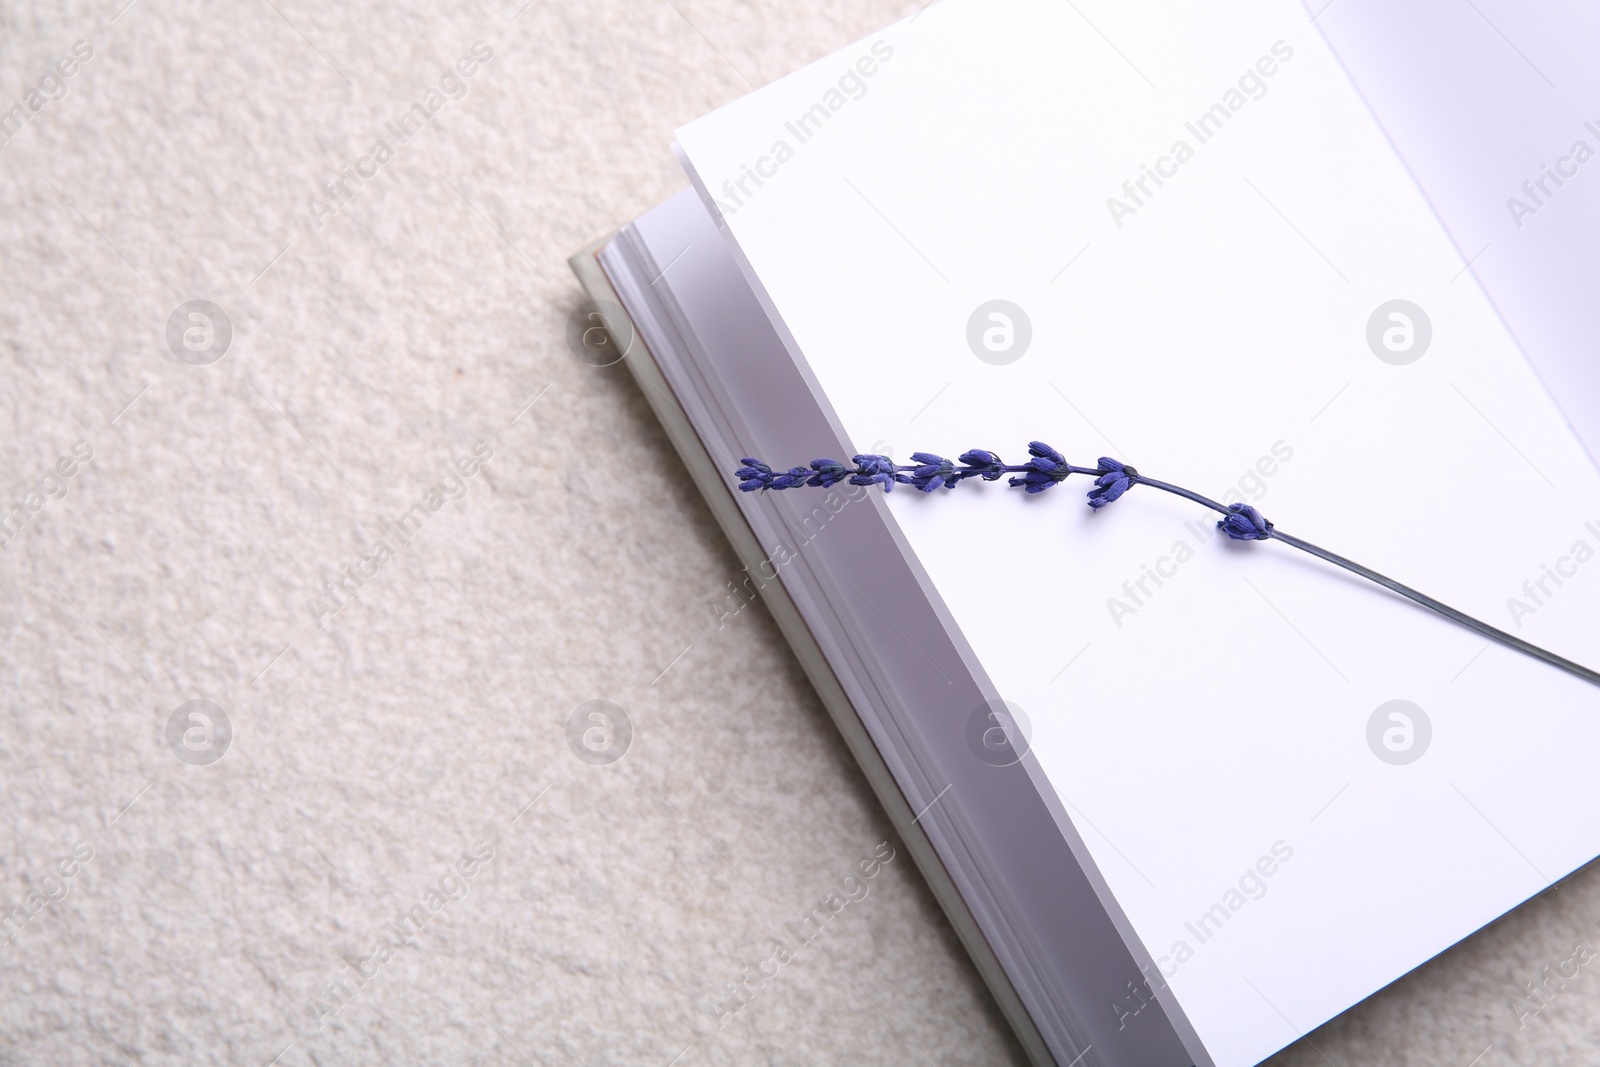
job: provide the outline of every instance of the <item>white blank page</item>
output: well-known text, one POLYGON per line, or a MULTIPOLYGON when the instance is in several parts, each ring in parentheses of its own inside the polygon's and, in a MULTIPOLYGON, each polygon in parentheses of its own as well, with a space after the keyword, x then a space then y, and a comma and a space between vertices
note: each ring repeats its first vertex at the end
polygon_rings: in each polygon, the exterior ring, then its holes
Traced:
MULTIPOLYGON (((1029 438, 1043 438, 1084 466, 1107 454, 1216 498, 1252 500, 1278 525, 1584 663, 1600 657, 1600 479, 1305 13, 1287 0, 1211 5, 947 1, 681 129, 682 148, 858 450, 955 454, 979 446, 1020 463, 1029 438), (1026 310, 1032 342, 1014 363, 984 362, 968 347, 968 316, 997 297, 1026 310), (1404 366, 1378 358, 1368 341, 1368 318, 1395 298, 1421 306, 1432 325, 1428 350, 1404 366), (1218 103, 1226 110, 1203 143, 1187 126, 1218 103), (1134 199, 1145 165, 1169 172, 1134 199)), ((973 483, 930 498, 900 487, 892 512, 997 689, 1031 718, 1033 750, 1103 876, 1217 1065, 1253 1064, 1600 853, 1600 691, 1283 546, 1207 539, 1215 514, 1146 488, 1093 515, 1077 478, 1039 497, 973 483), (1405 766, 1382 761, 1368 744, 1368 720, 1390 700, 1413 701, 1432 726, 1426 752, 1405 766)))

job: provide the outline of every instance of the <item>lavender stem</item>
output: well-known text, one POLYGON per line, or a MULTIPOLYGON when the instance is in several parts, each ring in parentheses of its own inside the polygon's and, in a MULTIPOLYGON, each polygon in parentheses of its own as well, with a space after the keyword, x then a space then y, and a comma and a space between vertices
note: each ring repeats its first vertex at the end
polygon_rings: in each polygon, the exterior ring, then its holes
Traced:
POLYGON ((1274 529, 1269 530, 1269 537, 1323 559, 1395 592, 1479 634, 1558 667, 1593 684, 1600 685, 1600 673, 1555 654, 1489 625, 1370 569, 1311 543, 1274 529))
MULTIPOLYGON (((1593 684, 1600 685, 1600 673, 1557 655, 1494 627, 1373 570, 1321 547, 1273 528, 1268 528, 1267 537, 1308 553, 1378 584, 1492 640, 1549 663, 1593 684)), ((1130 479, 1134 484, 1144 484, 1188 499, 1226 515, 1230 511, 1224 505, 1186 489, 1138 475, 1130 479)))
MULTIPOLYGON (((1142 484, 1186 498, 1225 515, 1230 514, 1229 510, 1226 506, 1192 491, 1177 486, 1140 475, 1136 475, 1129 480, 1134 484, 1142 484)), ((1104 471, 1097 471, 1098 474, 1104 474, 1104 471)))
POLYGON ((826 487, 847 479, 854 485, 879 485, 887 492, 896 484, 910 484, 924 492, 952 488, 962 480, 977 477, 989 482, 1011 473, 1009 484, 1033 494, 1047 491, 1075 474, 1095 478, 1088 504, 1097 511, 1116 501, 1135 485, 1146 485, 1204 506, 1225 516, 1216 525, 1233 540, 1276 540, 1361 576, 1485 637, 1557 667, 1585 681, 1600 686, 1600 673, 1504 632, 1357 563, 1301 539, 1279 532, 1252 505, 1225 505, 1193 491, 1139 474, 1135 468, 1103 456, 1095 468, 1072 465, 1049 445, 1034 440, 1028 447, 1033 460, 1023 465, 1005 465, 995 453, 977 449, 962 454, 959 466, 938 455, 914 452, 912 465, 897 465, 886 455, 857 455, 851 468, 835 460, 816 459, 811 465, 778 472, 757 460, 747 459, 737 473, 742 491, 781 490, 805 485, 826 487))

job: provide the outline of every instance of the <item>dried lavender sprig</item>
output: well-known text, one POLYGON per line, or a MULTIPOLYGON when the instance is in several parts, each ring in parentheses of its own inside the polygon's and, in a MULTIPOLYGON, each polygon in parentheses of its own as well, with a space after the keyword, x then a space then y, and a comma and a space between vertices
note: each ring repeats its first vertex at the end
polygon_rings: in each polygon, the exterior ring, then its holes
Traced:
POLYGON ((827 487, 844 480, 854 485, 880 485, 887 493, 897 484, 908 484, 924 492, 953 488, 970 477, 992 482, 1010 474, 1008 484, 1031 493, 1044 492, 1075 474, 1093 477, 1094 483, 1088 494, 1088 505, 1097 511, 1116 501, 1135 485, 1144 485, 1193 501, 1222 514, 1216 527, 1233 540, 1274 540, 1317 557, 1367 579, 1492 640, 1546 662, 1595 685, 1600 685, 1600 673, 1518 638, 1340 555, 1278 530, 1253 507, 1246 504, 1225 505, 1193 491, 1142 475, 1134 468, 1109 457, 1100 457, 1095 467, 1074 466, 1049 445, 1035 440, 1029 444, 1030 459, 1026 464, 1008 465, 994 452, 976 449, 964 453, 954 462, 932 453, 913 452, 911 465, 897 465, 890 457, 871 454, 854 455, 853 468, 833 459, 816 459, 808 466, 777 472, 758 460, 745 458, 736 473, 742 491, 780 490, 804 486, 827 487))

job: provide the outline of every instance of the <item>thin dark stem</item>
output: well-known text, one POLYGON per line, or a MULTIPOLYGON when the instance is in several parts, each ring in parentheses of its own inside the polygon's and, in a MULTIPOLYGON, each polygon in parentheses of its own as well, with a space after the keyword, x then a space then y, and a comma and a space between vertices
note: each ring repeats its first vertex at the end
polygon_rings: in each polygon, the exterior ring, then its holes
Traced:
POLYGON ((1299 538, 1271 528, 1269 537, 1323 559, 1393 591, 1467 628, 1519 651, 1545 661, 1593 684, 1600 685, 1600 673, 1557 655, 1478 620, 1368 568, 1299 538))
POLYGON ((1226 506, 1192 491, 1177 486, 1140 475, 1136 475, 1129 480, 1134 484, 1144 484, 1160 490, 1180 496, 1201 504, 1224 515, 1230 514, 1230 510, 1226 506))

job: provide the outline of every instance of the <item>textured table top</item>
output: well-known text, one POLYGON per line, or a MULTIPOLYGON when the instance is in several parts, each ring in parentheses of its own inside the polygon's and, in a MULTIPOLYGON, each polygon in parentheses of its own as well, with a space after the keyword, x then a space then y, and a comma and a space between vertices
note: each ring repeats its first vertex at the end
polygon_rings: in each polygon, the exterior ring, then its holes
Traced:
MULTIPOLYGON (((738 567, 624 369, 588 366, 566 346, 567 317, 582 298, 564 257, 684 186, 668 146, 673 127, 916 9, 915 3, 548 0, 440 8, 289 0, 123 0, 0 9, 0 628, 0 1062, 22 1064, 933 1063, 1015 1062, 1017 1047, 760 604, 730 612, 738 567)), ((1600 1013, 1574 945, 1600 942, 1600 881, 1588 871, 1279 1056, 1281 1065, 1571 1063, 1594 1046, 1600 1013), (1525 982, 1578 972, 1517 1012, 1525 982)))

